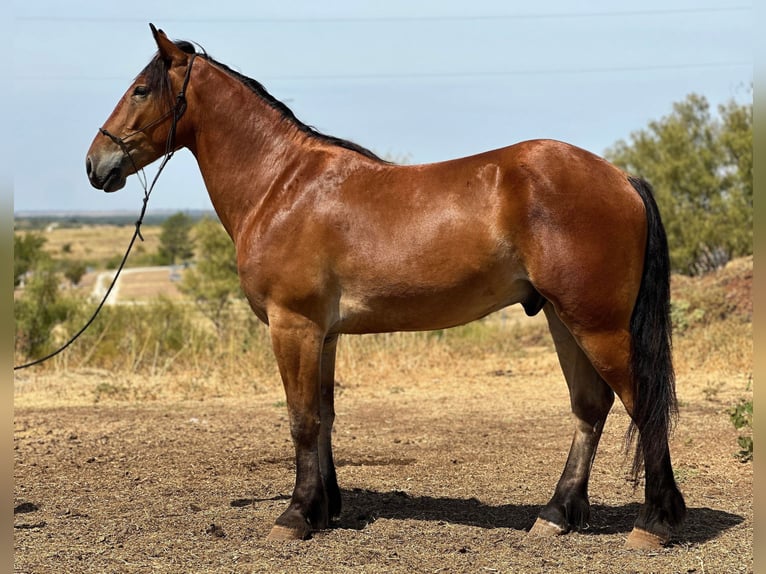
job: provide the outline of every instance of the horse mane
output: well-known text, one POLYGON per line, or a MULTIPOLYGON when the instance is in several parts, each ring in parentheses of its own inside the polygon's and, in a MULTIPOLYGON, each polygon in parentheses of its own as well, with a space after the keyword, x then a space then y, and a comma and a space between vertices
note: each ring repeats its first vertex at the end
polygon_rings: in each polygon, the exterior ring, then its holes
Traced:
MULTIPOLYGON (((269 93, 261 83, 234 70, 209 56, 202 48, 202 53, 197 53, 195 45, 187 41, 180 40, 173 42, 183 51, 190 54, 196 54, 214 64, 239 81, 261 98, 266 104, 280 113, 283 119, 288 121, 297 127, 301 132, 326 143, 356 152, 376 161, 388 163, 370 150, 351 141, 325 134, 299 120, 290 108, 269 93)), ((172 95, 168 74, 168 64, 157 53, 141 73, 148 88, 159 95, 159 99, 172 105, 172 95)))

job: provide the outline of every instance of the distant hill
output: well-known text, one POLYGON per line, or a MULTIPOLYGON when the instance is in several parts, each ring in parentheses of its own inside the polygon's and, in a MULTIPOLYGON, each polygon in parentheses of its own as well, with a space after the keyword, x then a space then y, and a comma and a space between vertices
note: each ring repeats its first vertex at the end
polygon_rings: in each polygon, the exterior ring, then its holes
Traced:
MULTIPOLYGON (((44 229, 52 225, 63 228, 87 225, 105 225, 130 226, 134 225, 139 212, 123 211, 19 211, 14 214, 14 230, 25 230, 44 229)), ((172 215, 181 211, 195 221, 205 217, 217 219, 216 213, 211 210, 165 210, 148 210, 143 221, 145 225, 159 225, 172 215)))

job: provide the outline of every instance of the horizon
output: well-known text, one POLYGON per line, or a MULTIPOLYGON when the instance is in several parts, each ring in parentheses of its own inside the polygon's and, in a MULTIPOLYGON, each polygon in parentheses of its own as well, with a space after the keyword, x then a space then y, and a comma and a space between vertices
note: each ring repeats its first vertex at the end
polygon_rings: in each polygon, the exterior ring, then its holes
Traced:
MULTIPOLYGON (((39 210, 26 210, 14 211, 14 218, 54 216, 100 216, 123 215, 131 215, 135 211, 127 208, 110 210, 65 209, 39 210)), ((178 212, 187 213, 211 213, 215 214, 215 210, 211 207, 210 209, 200 208, 165 208, 151 209, 147 208, 146 215, 149 216, 154 215, 173 214, 178 212)), ((136 211, 140 212, 140 208, 136 211)))

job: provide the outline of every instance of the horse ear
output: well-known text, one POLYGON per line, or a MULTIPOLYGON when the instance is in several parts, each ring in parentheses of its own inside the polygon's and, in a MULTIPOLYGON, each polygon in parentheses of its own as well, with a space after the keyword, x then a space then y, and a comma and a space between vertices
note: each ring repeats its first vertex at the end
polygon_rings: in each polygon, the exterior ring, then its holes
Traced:
POLYGON ((188 55, 175 45, 160 28, 159 31, 154 25, 150 23, 150 27, 155 41, 157 44, 159 53, 161 58, 171 64, 185 64, 187 60, 188 55))

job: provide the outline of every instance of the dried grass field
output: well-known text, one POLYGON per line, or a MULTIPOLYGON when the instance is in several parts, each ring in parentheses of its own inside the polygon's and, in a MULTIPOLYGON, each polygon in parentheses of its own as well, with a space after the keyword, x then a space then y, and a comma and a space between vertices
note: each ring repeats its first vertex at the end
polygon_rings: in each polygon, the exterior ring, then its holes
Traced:
MULTIPOLYGON (((45 249, 51 254, 64 259, 74 259, 98 261, 112 260, 122 255, 127 247, 134 230, 133 225, 96 224, 67 227, 50 226, 43 234, 46 240, 45 249)), ((160 236, 161 230, 160 226, 145 225, 140 229, 144 240, 137 244, 135 254, 156 251, 160 244, 160 236)))
MULTIPOLYGON (((526 536, 541 506, 548 501, 564 464, 573 429, 566 388, 542 318, 529 319, 513 310, 468 327, 435 334, 399 334, 341 339, 334 443, 344 507, 339 525, 304 542, 273 543, 263 540, 286 503, 293 485, 293 456, 283 395, 274 364, 238 365, 237 369, 152 372, 67 367, 65 362, 16 376, 14 427, 15 571, 19 573, 230 572, 603 572, 724 573, 753 571, 753 465, 736 459, 739 431, 732 425, 728 411, 742 398, 752 398, 752 258, 701 279, 674 278, 674 300, 681 303, 675 347, 681 416, 671 444, 677 479, 690 509, 686 525, 667 548, 652 553, 622 549, 643 497, 628 480, 629 461, 623 448, 627 417, 618 403, 613 407, 594 466, 590 490, 592 517, 588 530, 551 539, 533 539, 526 536)), ((234 363, 244 359, 233 352, 227 360, 234 363)))

